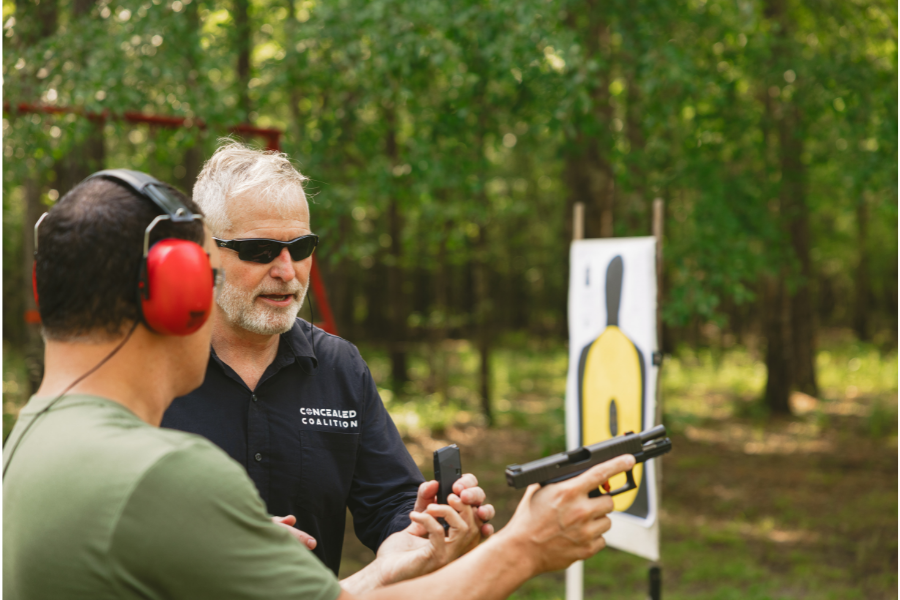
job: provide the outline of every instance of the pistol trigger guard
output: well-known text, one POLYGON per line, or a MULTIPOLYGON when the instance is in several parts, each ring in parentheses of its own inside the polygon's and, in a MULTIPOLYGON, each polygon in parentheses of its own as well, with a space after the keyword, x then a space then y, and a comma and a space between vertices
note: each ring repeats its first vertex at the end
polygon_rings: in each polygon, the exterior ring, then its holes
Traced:
POLYGON ((613 496, 638 488, 634 479, 632 470, 626 471, 626 476, 627 480, 626 484, 621 487, 611 491, 608 495, 613 496))

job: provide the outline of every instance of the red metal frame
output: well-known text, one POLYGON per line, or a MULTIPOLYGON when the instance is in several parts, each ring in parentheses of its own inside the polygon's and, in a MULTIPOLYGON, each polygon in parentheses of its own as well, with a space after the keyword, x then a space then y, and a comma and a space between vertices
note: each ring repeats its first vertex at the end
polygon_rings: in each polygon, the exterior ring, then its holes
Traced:
MULTIPOLYGON (((196 127, 204 130, 207 126, 202 120, 161 115, 149 115, 132 111, 115 114, 108 111, 93 113, 72 108, 21 103, 16 106, 16 112, 25 113, 68 114, 78 114, 95 121, 122 120, 126 122, 174 129, 196 127)), ((329 333, 337 335, 336 324, 328 302, 326 290, 320 274, 314 254, 310 275, 310 282, 322 320, 319 324, 320 328, 329 333)), ((283 132, 275 128, 262 128, 247 124, 239 124, 230 128, 232 132, 263 137, 266 142, 266 150, 281 151, 280 140, 283 132)), ((26 311, 25 318, 26 323, 40 323, 39 311, 26 311)), ((5 112, 9 112, 12 106, 6 101, 3 106, 5 112)))
MULTIPOLYGON (((100 113, 87 112, 77 109, 64 107, 19 103, 16 107, 16 111, 23 113, 74 114, 81 115, 91 120, 99 121, 112 120, 121 120, 125 122, 177 129, 195 127, 203 130, 207 127, 205 122, 200 119, 193 119, 186 117, 176 117, 161 115, 148 115, 133 111, 126 111, 120 114, 111 113, 107 110, 100 113)), ((280 138, 283 133, 280 129, 258 127, 248 124, 239 124, 231 127, 231 132, 260 136, 266 139, 266 149, 280 152, 280 138)), ((9 102, 4 102, 4 111, 11 112, 11 106, 9 102)))

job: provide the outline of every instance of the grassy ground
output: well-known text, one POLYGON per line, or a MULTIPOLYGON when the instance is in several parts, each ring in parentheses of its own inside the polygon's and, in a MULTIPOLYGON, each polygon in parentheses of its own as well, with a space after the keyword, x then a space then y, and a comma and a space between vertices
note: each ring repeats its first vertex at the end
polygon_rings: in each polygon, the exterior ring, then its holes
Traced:
MULTIPOLYGON (((898 539, 897 354, 836 335, 824 339, 818 358, 820 398, 794 394, 795 418, 771 420, 757 402, 766 377, 758 357, 746 350, 680 352, 666 360, 663 369, 664 420, 672 434, 675 450, 664 458, 661 520, 664 593, 666 599, 897 598, 898 539)), ((382 395, 412 454, 426 475, 431 476, 431 451, 453 441, 460 445, 465 470, 476 473, 498 511, 497 527, 508 521, 521 495, 505 485, 504 467, 564 449, 563 404, 567 358, 563 345, 541 345, 525 339, 509 339, 493 357, 496 428, 483 427, 476 390, 477 356, 466 342, 447 342, 439 354, 429 350, 412 356, 411 381, 399 395, 383 388, 382 395), (447 364, 444 376, 433 367, 447 364)), ((585 590, 588 598, 645 598, 647 562, 609 548, 587 562, 585 590)), ((8 430, 25 396, 24 362, 4 347, 4 430, 8 430)), ((563 576, 547 574, 528 582, 513 596, 521 600, 564 598, 563 576)), ((351 574, 372 559, 372 553, 359 544, 348 525, 341 575, 351 574)), ((376 349, 361 349, 381 387, 390 371, 386 356, 376 349)))
MULTIPOLYGON (((661 538, 665 598, 691 598, 897 598, 897 354, 832 336, 818 356, 821 398, 793 395, 794 418, 771 420, 757 402, 766 374, 758 359, 745 350, 682 352, 666 360, 663 373, 665 421, 672 433, 675 450, 663 459, 661 538)), ((453 344, 447 393, 434 392, 426 357, 413 361, 413 380, 401 398, 384 389, 384 397, 412 453, 426 475, 431 475, 430 452, 452 441, 460 444, 465 470, 476 473, 498 511, 497 526, 507 523, 521 494, 505 486, 504 466, 564 449, 563 404, 567 358, 563 346, 539 347, 520 340, 494 356, 497 428, 483 428, 474 391, 476 356, 466 344, 453 344)), ((587 562, 585 590, 588 598, 645 598, 647 561, 608 549, 587 562)), ((559 573, 539 577, 525 584, 514 597, 521 599, 564 598, 563 575, 559 573)), ((372 553, 360 545, 348 527, 342 576, 353 572, 372 559, 372 553)), ((386 380, 389 365, 382 353, 362 348, 378 381, 386 380)))

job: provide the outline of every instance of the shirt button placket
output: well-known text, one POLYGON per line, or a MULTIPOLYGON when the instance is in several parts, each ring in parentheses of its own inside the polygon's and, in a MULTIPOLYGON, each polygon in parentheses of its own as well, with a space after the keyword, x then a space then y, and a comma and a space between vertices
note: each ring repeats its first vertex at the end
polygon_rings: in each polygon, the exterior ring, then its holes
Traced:
POLYGON ((267 417, 264 411, 264 404, 260 402, 258 394, 251 392, 248 414, 248 432, 247 442, 249 452, 247 470, 264 500, 268 499, 269 475, 267 467, 263 463, 263 456, 270 451, 268 431, 269 427, 267 417))
MULTIPOLYGON (((261 462, 262 458, 262 454, 257 452, 254 456, 254 458, 257 462, 261 462)), ((254 403, 258 401, 258 398, 256 394, 251 394, 251 399, 254 403)))

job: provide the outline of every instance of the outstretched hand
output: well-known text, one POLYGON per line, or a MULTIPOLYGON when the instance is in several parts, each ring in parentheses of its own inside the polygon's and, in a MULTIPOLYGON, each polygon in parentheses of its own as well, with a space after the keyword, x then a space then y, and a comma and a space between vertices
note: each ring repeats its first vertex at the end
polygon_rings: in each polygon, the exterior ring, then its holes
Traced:
POLYGON ((380 545, 377 555, 382 584, 387 585, 427 574, 447 564, 479 543, 480 533, 473 508, 467 505, 454 493, 448 497, 448 505, 429 504, 424 511, 413 511, 410 515, 412 525, 406 530, 391 535, 380 545), (437 518, 443 518, 450 527, 446 532, 437 518), (426 532, 424 536, 410 534, 412 528, 426 532))

